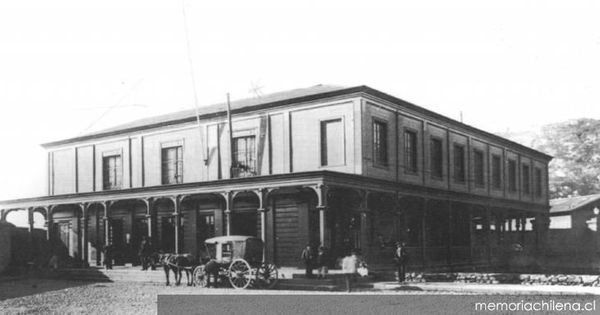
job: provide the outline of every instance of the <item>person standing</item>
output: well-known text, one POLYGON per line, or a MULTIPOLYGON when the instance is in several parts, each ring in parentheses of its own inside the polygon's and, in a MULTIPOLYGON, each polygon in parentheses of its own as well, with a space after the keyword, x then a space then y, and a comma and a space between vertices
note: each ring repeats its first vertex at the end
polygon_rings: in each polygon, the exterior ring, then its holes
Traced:
POLYGON ((149 242, 147 237, 145 235, 140 243, 140 247, 138 253, 139 258, 142 266, 142 270, 147 270, 149 266, 149 262, 151 251, 149 242))
POLYGON ((113 264, 114 246, 112 244, 108 244, 103 247, 104 252, 104 261, 105 269, 113 269, 113 264))
POLYGON ((403 242, 397 242, 396 245, 396 249, 394 254, 394 258, 397 268, 398 275, 398 279, 399 283, 405 283, 406 266, 408 259, 408 255, 406 251, 406 244, 403 242))
POLYGON ((312 275, 313 265, 314 255, 311 247, 308 243, 301 254, 301 259, 305 266, 305 274, 307 278, 311 278, 314 276, 312 275))
POLYGON ((326 276, 328 272, 329 256, 329 254, 327 248, 323 246, 320 246, 318 250, 317 257, 318 278, 321 279, 325 279, 326 276))
POLYGON ((357 255, 355 250, 352 250, 349 256, 343 258, 342 263, 342 270, 343 270, 346 287, 346 292, 351 292, 351 284, 355 279, 359 262, 357 255))

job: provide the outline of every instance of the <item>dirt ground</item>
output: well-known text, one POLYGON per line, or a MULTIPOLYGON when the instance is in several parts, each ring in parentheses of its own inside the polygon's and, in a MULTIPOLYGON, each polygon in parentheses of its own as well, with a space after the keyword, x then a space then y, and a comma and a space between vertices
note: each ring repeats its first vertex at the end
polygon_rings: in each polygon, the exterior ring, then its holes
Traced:
MULTIPOLYGON (((183 295, 210 294, 307 294, 307 291, 245 290, 223 289, 188 287, 184 285, 167 287, 163 284, 143 283, 111 282, 95 283, 76 281, 39 279, 21 279, 17 280, 0 280, 0 313, 5 314, 157 314, 157 295, 162 294, 179 294, 183 295)), ((406 291, 398 294, 431 294, 431 292, 406 291)), ((376 293, 371 290, 356 293, 361 294, 376 293)))

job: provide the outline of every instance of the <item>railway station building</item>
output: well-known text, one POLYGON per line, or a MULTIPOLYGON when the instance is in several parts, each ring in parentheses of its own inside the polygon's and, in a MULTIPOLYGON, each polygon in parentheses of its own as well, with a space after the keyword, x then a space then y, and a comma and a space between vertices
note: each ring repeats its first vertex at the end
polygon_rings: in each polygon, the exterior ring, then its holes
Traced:
POLYGON ((44 216, 46 236, 52 248, 92 266, 102 264, 102 249, 106 243, 114 246, 116 264, 135 263, 138 245, 144 236, 149 237, 158 250, 203 256, 205 238, 222 235, 253 235, 264 239, 267 259, 281 266, 297 266, 302 248, 308 243, 328 246, 334 256, 344 255, 352 248, 357 248, 370 264, 391 264, 394 242, 407 242, 411 265, 420 269, 500 265, 507 247, 516 242, 530 252, 542 251, 548 224, 548 155, 433 112, 367 86, 345 87, 320 85, 231 102, 230 121, 225 103, 135 121, 124 125, 64 140, 43 144, 48 156, 47 196, 0 201, 1 220, 8 220, 13 212, 26 211, 33 231, 33 215, 44 216))

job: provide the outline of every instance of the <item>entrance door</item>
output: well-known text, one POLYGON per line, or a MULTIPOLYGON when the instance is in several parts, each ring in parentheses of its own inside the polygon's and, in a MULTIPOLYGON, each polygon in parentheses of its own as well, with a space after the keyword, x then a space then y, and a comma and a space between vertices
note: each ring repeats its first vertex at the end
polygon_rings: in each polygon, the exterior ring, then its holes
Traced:
POLYGON ((172 216, 162 216, 161 219, 161 238, 160 242, 161 248, 164 252, 169 253, 175 253, 175 229, 172 216))
POLYGON ((231 213, 231 235, 235 235, 254 236, 260 237, 259 228, 260 230, 257 213, 254 211, 241 211, 231 213))
POLYGON ((133 253, 132 254, 132 260, 134 263, 136 266, 139 262, 136 255, 137 255, 142 239, 148 235, 148 230, 147 219, 144 217, 135 217, 134 220, 132 237, 131 241, 133 253))
POLYGON ((207 239, 215 236, 215 219, 213 213, 206 213, 204 214, 200 213, 195 217, 197 218, 196 227, 196 242, 198 258, 200 259, 208 257, 208 253, 206 251, 204 241, 207 239))
POLYGON ((57 250, 56 254, 60 256, 65 257, 69 255, 71 234, 71 223, 68 221, 63 221, 61 222, 57 222, 55 231, 57 232, 56 239, 58 243, 57 246, 57 250))
POLYGON ((114 256, 115 264, 124 264, 124 258, 126 253, 126 249, 124 245, 123 219, 111 219, 110 226, 109 234, 110 240, 110 244, 112 244, 114 249, 114 256))

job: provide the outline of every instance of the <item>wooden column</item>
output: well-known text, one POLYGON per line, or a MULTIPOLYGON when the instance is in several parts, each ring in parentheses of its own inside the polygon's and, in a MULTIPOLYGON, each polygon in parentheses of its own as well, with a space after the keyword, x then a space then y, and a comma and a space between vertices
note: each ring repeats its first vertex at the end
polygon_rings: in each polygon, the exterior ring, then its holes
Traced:
POLYGON ((319 213, 319 238, 321 246, 330 247, 328 238, 327 240, 326 222, 327 218, 326 213, 328 209, 328 187, 322 184, 318 184, 313 186, 308 186, 315 192, 317 196, 317 204, 316 208, 319 213))
POLYGON ((173 202, 174 206, 174 210, 173 214, 174 222, 175 244, 174 243, 175 249, 175 253, 178 254, 180 253, 180 227, 181 223, 180 202, 180 198, 179 196, 175 196, 171 198, 173 202))
POLYGON ((230 235, 231 231, 231 207, 234 205, 232 204, 233 198, 233 192, 231 191, 227 191, 220 194, 224 197, 225 202, 224 206, 225 206, 223 211, 225 222, 225 235, 230 235))
POLYGON ((472 266, 475 260, 474 257, 474 229, 473 220, 475 212, 473 209, 474 209, 473 205, 469 204, 467 206, 469 230, 469 245, 470 249, 469 254, 469 261, 472 266))
POLYGON ((26 209, 28 214, 28 230, 30 234, 31 236, 34 230, 34 219, 33 212, 34 208, 31 207, 26 209))
POLYGON ((152 215, 153 199, 151 198, 145 198, 147 199, 143 199, 143 200, 146 205, 146 213, 145 215, 147 227, 147 236, 149 240, 150 241, 154 244, 155 244, 154 240, 152 240, 153 235, 152 230, 152 215))
POLYGON ((104 245, 106 246, 111 244, 110 235, 110 229, 109 224, 110 226, 109 214, 109 210, 110 202, 102 202, 101 204, 103 205, 104 211, 103 222, 104 220, 104 245))
POLYGON ((52 213, 54 206, 50 206, 46 207, 46 209, 47 214, 46 217, 46 227, 47 225, 46 237, 47 241, 52 242, 52 236, 53 224, 52 213))
POLYGON ((27 210, 28 218, 28 228, 29 254, 29 258, 32 262, 35 256, 34 247, 34 235, 33 237, 34 229, 34 219, 33 212, 34 208, 31 207, 26 209, 27 210))
MULTIPOLYGON (((491 220, 492 216, 491 215, 491 209, 489 205, 487 205, 485 210, 486 222, 486 235, 487 255, 488 265, 491 265, 492 261, 492 257, 491 248, 492 248, 491 243, 492 239, 491 220)), ((497 228, 497 226, 494 227, 497 228)))
MULTIPOLYGON (((265 206, 267 203, 268 195, 270 190, 263 188, 252 191, 257 195, 258 201, 258 206, 257 211, 260 217, 261 227, 261 238, 266 247, 267 237, 267 233, 266 212, 267 210, 265 206)), ((263 259, 265 254, 263 250, 263 259)))
POLYGON ((421 252, 422 266, 424 269, 427 265, 426 260, 426 240, 427 236, 426 227, 427 229, 426 223, 426 219, 428 210, 429 200, 424 198, 423 203, 422 212, 422 216, 421 221, 422 219, 421 244, 421 252))
POLYGON ((358 192, 360 199, 359 209, 360 217, 360 247, 363 257, 370 257, 369 231, 370 211, 368 203, 370 192, 366 190, 360 190, 358 192))
POLYGON ((453 222, 452 209, 452 202, 448 200, 446 203, 447 207, 448 227, 447 249, 447 262, 448 266, 452 269, 452 255, 453 231, 453 227, 452 220, 453 222))
POLYGON ((81 257, 86 266, 87 266, 89 257, 88 256, 88 211, 89 205, 86 203, 81 203, 80 206, 82 213, 82 221, 81 242, 82 240, 81 249, 81 253, 82 251, 81 257))

